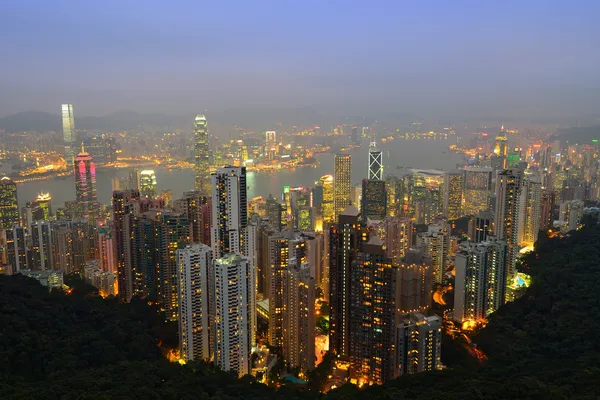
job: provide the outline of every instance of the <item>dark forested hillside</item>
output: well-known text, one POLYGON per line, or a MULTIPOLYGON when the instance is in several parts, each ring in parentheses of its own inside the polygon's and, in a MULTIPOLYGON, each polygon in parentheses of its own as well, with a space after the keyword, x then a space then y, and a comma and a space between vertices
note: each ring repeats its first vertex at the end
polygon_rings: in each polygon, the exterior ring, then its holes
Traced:
MULTIPOLYGON (((49 293, 35 281, 21 276, 0 276, 0 399, 156 399, 315 398, 318 394, 286 388, 276 392, 248 378, 238 380, 205 364, 180 365, 168 362, 162 355, 158 345, 172 334, 160 322, 153 310, 140 301, 125 305, 78 289, 70 295, 62 293, 49 293)), ((361 398, 412 399, 598 399, 600 390, 600 227, 594 226, 573 233, 569 238, 544 240, 524 263, 533 277, 532 285, 524 297, 503 307, 491 317, 487 326, 475 337, 475 341, 489 358, 481 369, 472 363, 443 371, 400 378, 383 386, 360 390, 349 385, 328 393, 326 398, 337 399, 361 398)))

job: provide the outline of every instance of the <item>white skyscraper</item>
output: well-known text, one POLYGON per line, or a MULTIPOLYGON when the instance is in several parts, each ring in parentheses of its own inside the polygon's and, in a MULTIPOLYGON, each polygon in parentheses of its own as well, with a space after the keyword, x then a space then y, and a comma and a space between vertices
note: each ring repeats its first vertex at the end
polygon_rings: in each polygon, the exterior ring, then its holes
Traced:
POLYGON ((508 247, 505 241, 490 239, 491 240, 479 243, 467 243, 462 245, 456 256, 456 269, 454 303, 454 319, 459 322, 481 320, 504 304, 506 295, 508 264, 508 247))
POLYGON ((62 104, 62 114, 63 134, 64 150, 64 155, 67 166, 72 166, 75 155, 76 150, 75 150, 77 139, 77 134, 75 130, 74 116, 73 111, 73 106, 70 104, 62 104))
POLYGON ((240 253, 248 256, 245 240, 247 234, 246 229, 248 225, 246 183, 246 167, 238 167, 228 166, 219 169, 211 175, 212 191, 212 216, 211 241, 215 258, 223 257, 226 253, 240 253))
POLYGON ((181 357, 185 360, 208 360, 211 354, 209 330, 210 309, 209 304, 209 274, 212 269, 212 249, 208 246, 201 244, 194 244, 185 248, 177 250, 177 256, 179 312, 179 333, 181 357))
POLYGON ((369 161, 368 180, 383 180, 383 158, 382 151, 377 149, 376 142, 371 142, 369 149, 369 161))
POLYGON ((213 351, 215 365, 225 371, 236 371, 239 377, 251 373, 251 352, 255 327, 254 311, 255 299, 255 283, 254 276, 255 272, 248 259, 238 254, 229 254, 215 260, 210 284, 211 288, 212 301, 211 326, 214 346, 213 351))

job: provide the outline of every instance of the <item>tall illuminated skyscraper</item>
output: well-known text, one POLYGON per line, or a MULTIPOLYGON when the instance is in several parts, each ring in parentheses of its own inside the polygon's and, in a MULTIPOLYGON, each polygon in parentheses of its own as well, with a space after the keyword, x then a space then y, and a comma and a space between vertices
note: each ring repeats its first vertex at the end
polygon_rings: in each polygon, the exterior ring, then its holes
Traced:
POLYGON ((454 301, 454 319, 461 323, 468 320, 476 321, 485 318, 504 304, 506 295, 508 264, 508 247, 505 241, 494 239, 478 243, 470 243, 462 244, 460 250, 456 255, 456 269, 454 301))
POLYGON ((505 130, 503 125, 500 131, 497 136, 495 140, 495 144, 494 153, 497 156, 502 158, 502 164, 503 168, 506 168, 507 157, 508 153, 508 141, 505 130))
POLYGON ((397 268, 390 257, 386 257, 383 242, 375 235, 371 235, 368 242, 362 244, 361 249, 356 255, 356 263, 350 267, 351 282, 350 287, 350 302, 349 351, 351 362, 350 373, 352 378, 356 379, 360 382, 380 384, 396 376, 396 357, 395 344, 397 308, 396 297, 397 268))
POLYGON ((369 149, 369 159, 368 180, 376 180, 383 181, 383 156, 382 151, 377 149, 376 142, 371 142, 369 149))
POLYGON ((495 236, 500 240, 504 240, 508 246, 508 256, 507 279, 514 278, 516 258, 518 253, 518 239, 521 203, 524 170, 516 168, 502 170, 498 172, 496 180, 496 202, 494 230, 495 236))
POLYGON ((73 106, 70 104, 62 104, 62 120, 63 130, 64 152, 64 156, 67 166, 71 165, 74 159, 75 151, 76 153, 77 134, 75 130, 74 116, 73 111, 73 106))
POLYGON ((252 308, 256 304, 255 300, 254 271, 248 259, 238 254, 230 254, 214 260, 210 281, 210 295, 214 297, 211 303, 211 331, 215 366, 225 371, 235 371, 239 377, 251 373, 251 352, 255 327, 255 312, 252 308))
POLYGON ((179 309, 179 340, 181 357, 185 360, 208 360, 211 353, 209 331, 209 317, 210 313, 209 298, 209 274, 212 269, 212 249, 204 244, 195 244, 182 249, 177 249, 178 269, 178 285, 179 299, 178 303, 179 309))
POLYGON ((140 183, 139 188, 141 196, 143 197, 153 199, 156 195, 156 191, 157 183, 156 176, 154 170, 142 170, 140 173, 140 180, 139 178, 140 183))
POLYGON ((19 211, 17 193, 17 185, 13 180, 5 176, 0 179, 0 230, 12 229, 14 224, 19 224, 19 211))
POLYGON ((398 324, 397 339, 397 352, 398 358, 397 362, 399 375, 411 374, 442 369, 441 357, 442 327, 442 318, 436 315, 426 317, 423 313, 417 312, 404 316, 398 324))
POLYGON ((444 189, 443 193, 444 197, 443 209, 443 213, 445 217, 451 220, 457 219, 462 216, 463 182, 464 173, 461 170, 456 172, 447 172, 444 176, 444 189))
POLYGON ((76 201, 82 218, 92 218, 97 215, 98 205, 96 189, 96 172, 95 165, 91 157, 82 146, 81 152, 77 156, 74 161, 74 168, 76 191, 76 201))
POLYGON ((334 173, 333 188, 334 220, 351 204, 351 156, 346 154, 336 154, 334 160, 334 173))
POLYGON ((362 182, 361 213, 364 224, 370 219, 371 220, 383 221, 386 217, 387 211, 387 204, 386 185, 385 181, 364 179, 362 182))
POLYGON ((339 215, 339 221, 330 227, 329 236, 329 242, 330 310, 330 352, 340 356, 348 356, 350 340, 350 315, 351 293, 351 269, 357 258, 357 254, 361 247, 362 242, 367 240, 367 230, 360 222, 360 214, 355 206, 351 205, 339 215))
POLYGON ((541 184, 530 178, 526 178, 524 182, 520 199, 518 243, 522 247, 532 247, 537 240, 540 228, 541 212, 541 184))
POLYGON ((334 222, 334 177, 331 175, 326 175, 321 177, 318 183, 322 189, 321 208, 321 212, 324 224, 334 222))
POLYGON ((209 151, 209 144, 207 120, 204 114, 197 114, 194 123, 194 146, 195 168, 195 190, 199 191, 206 196, 210 195, 210 174, 209 151))
POLYGON ((246 239, 248 223, 246 176, 246 168, 229 166, 218 169, 211 177, 212 181, 212 218, 211 241, 215 258, 223 257, 229 253, 235 253, 246 254, 246 239))

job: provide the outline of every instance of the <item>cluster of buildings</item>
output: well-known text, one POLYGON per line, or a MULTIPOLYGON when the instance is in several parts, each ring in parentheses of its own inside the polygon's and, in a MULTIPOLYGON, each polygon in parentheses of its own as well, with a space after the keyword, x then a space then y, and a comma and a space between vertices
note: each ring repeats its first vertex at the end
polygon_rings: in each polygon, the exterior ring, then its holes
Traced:
MULTIPOLYGON (((434 286, 454 287, 454 320, 460 323, 481 321, 513 297, 518 253, 536 243, 540 231, 555 228, 566 231, 578 228, 584 209, 584 201, 594 189, 584 177, 599 175, 594 158, 568 149, 563 156, 550 146, 531 158, 512 154, 504 129, 498 136, 490 161, 452 171, 413 170, 401 177, 384 176, 382 153, 374 142, 370 143, 368 164, 358 186, 351 180, 352 160, 350 154, 335 154, 333 174, 323 176, 311 187, 283 187, 281 195, 248 199, 245 163, 212 169, 207 120, 201 113, 194 119, 194 189, 174 200, 169 192, 158 193, 154 170, 133 171, 127 182, 116 185, 110 206, 105 209, 97 200, 94 157, 78 146, 71 105, 63 105, 64 156, 72 166, 77 199, 53 211, 50 195, 42 194, 19 211, 16 184, 8 177, 0 178, 0 263, 3 273, 21 273, 40 277, 50 285, 59 281, 54 273, 79 273, 104 295, 116 295, 126 302, 138 296, 156 305, 168 320, 178 322, 181 359, 206 360, 241 376, 252 372, 252 354, 260 343, 276 347, 290 369, 306 374, 316 366, 316 319, 327 303, 329 352, 348 367, 350 380, 362 384, 379 384, 401 375, 441 369, 442 318, 430 312, 434 286), (257 317, 268 326, 266 336, 257 338, 257 317), (454 221, 464 217, 469 219, 467 232, 457 230, 454 221)), ((268 131, 263 148, 272 159, 280 155, 276 132, 268 131)), ((358 141, 359 131, 352 129, 352 137, 358 141)))

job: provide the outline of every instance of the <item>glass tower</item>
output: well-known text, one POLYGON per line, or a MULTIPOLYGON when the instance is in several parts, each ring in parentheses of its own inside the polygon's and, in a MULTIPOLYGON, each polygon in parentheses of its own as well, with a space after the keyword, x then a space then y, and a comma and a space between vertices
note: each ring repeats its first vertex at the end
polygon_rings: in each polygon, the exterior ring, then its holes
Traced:
POLYGON ((77 135, 75 129, 74 117, 73 110, 73 106, 70 104, 62 104, 62 118, 63 130, 64 152, 65 161, 68 165, 73 162, 76 150, 74 148, 75 144, 77 141, 77 135))
POLYGON ((195 119, 194 124, 194 148, 195 170, 195 190, 199 191, 204 195, 209 195, 211 189, 209 157, 209 148, 207 122, 206 117, 202 114, 198 114, 195 119))
POLYGON ((376 146, 376 142, 371 142, 369 150, 369 161, 368 180, 383 180, 383 162, 382 151, 378 150, 376 146))
POLYGON ((336 154, 334 161, 334 173, 333 188, 334 194, 333 199, 334 211, 333 216, 335 220, 351 203, 351 156, 346 154, 336 154))
POLYGON ((8 177, 4 177, 0 179, 0 229, 5 230, 12 229, 13 225, 19 223, 19 215, 16 183, 8 177))

